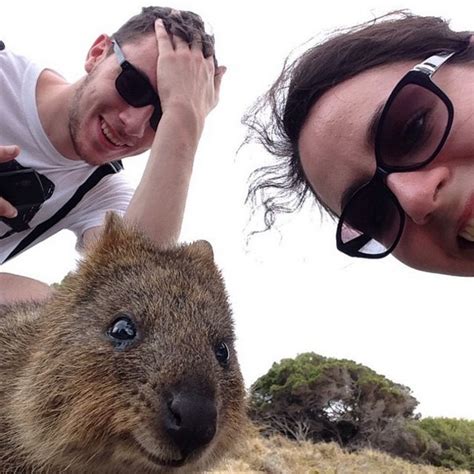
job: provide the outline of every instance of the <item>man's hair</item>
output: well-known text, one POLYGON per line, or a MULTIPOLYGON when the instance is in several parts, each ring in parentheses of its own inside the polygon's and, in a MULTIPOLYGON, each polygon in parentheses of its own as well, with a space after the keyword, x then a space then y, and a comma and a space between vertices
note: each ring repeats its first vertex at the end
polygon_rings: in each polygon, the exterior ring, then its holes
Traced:
MULTIPOLYGON (((261 201, 264 207, 264 221, 267 230, 273 225, 277 212, 295 212, 312 192, 302 168, 298 148, 299 135, 311 108, 323 94, 336 85, 360 73, 376 66, 403 61, 424 59, 442 51, 466 51, 453 57, 450 63, 474 60, 474 45, 470 44, 471 32, 456 32, 450 29, 448 22, 440 18, 416 16, 406 11, 397 11, 346 30, 338 30, 324 42, 316 45, 291 62, 287 59, 279 77, 266 94, 260 97, 243 118, 243 124, 249 128, 245 143, 256 141, 277 158, 276 163, 256 169, 250 177, 250 184, 247 199, 254 207, 261 201)), ((333 213, 317 195, 317 190, 312 191, 319 206, 334 217, 333 213)))
POLYGON ((210 56, 215 56, 214 43, 214 36, 206 33, 204 23, 200 16, 193 12, 177 10, 166 7, 143 7, 140 13, 131 18, 112 35, 112 39, 117 41, 121 45, 139 40, 143 36, 154 32, 154 24, 156 19, 162 19, 165 28, 168 33, 178 36, 190 44, 193 40, 197 39, 202 45, 203 53, 206 58, 210 56))

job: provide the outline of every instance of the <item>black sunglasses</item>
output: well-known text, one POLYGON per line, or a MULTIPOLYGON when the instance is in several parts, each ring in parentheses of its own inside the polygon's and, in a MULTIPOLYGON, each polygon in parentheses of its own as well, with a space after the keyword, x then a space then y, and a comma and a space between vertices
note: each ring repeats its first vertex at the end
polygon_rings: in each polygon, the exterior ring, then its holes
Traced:
POLYGON ((153 113, 150 119, 150 125, 156 132, 158 123, 162 115, 162 111, 159 97, 153 88, 147 76, 135 68, 131 63, 126 60, 122 51, 116 40, 112 41, 114 51, 119 61, 120 66, 122 70, 116 79, 115 84, 117 90, 123 99, 130 105, 137 108, 149 105, 153 105, 154 109, 153 113))
POLYGON ((443 91, 432 82, 432 76, 455 52, 436 54, 417 65, 404 76, 395 87, 384 106, 375 132, 375 148, 376 172, 372 179, 357 190, 343 206, 336 233, 337 249, 352 257, 381 258, 391 253, 397 245, 403 232, 405 221, 405 213, 398 200, 385 183, 388 173, 414 171, 430 163, 438 154, 444 145, 451 129, 454 112, 452 103, 443 91))

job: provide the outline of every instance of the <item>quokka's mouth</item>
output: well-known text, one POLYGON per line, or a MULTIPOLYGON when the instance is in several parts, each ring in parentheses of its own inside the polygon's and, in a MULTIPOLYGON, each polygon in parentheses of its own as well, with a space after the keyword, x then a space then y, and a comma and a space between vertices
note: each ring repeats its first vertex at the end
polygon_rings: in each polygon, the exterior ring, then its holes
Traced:
POLYGON ((152 463, 160 466, 167 467, 180 467, 185 464, 187 460, 186 458, 178 459, 169 459, 167 460, 155 455, 142 446, 139 442, 135 440, 135 444, 143 455, 152 463))

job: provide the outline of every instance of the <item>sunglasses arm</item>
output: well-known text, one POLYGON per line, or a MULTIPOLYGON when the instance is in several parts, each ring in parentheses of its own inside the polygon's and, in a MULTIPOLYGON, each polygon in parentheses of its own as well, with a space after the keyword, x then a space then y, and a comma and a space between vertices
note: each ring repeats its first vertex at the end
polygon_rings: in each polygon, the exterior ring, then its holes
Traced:
POLYGON ((414 66, 413 70, 422 72, 430 77, 450 58, 457 52, 442 52, 437 54, 430 57, 421 63, 414 66))
POLYGON ((116 54, 120 65, 127 61, 126 60, 119 45, 118 44, 114 39, 112 42, 115 55, 116 54))

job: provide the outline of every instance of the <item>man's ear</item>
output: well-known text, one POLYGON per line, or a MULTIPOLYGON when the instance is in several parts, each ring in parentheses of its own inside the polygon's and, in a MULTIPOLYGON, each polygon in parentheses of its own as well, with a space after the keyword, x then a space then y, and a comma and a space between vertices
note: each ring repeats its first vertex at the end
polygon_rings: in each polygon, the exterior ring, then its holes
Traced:
POLYGON ((108 52, 112 44, 112 42, 109 36, 105 34, 101 34, 94 42, 88 52, 85 63, 85 69, 88 74, 101 62, 108 56, 108 52))

